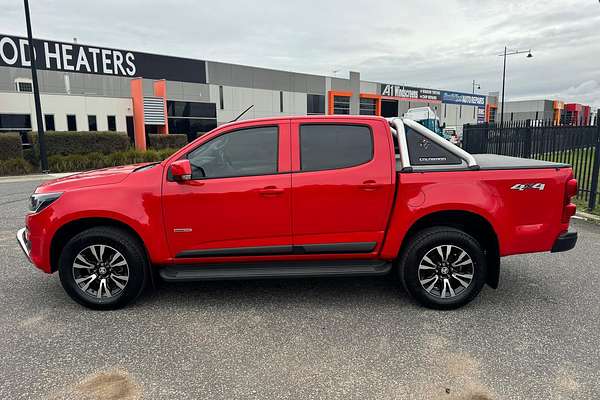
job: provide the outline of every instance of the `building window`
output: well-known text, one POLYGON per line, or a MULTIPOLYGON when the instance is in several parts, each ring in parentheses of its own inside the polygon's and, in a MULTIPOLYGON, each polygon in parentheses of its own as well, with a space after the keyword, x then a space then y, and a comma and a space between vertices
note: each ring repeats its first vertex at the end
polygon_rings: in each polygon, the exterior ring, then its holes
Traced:
POLYGON ((173 101, 169 100, 167 103, 167 109, 169 132, 179 134, 187 134, 188 141, 192 141, 199 135, 207 132, 213 129, 217 126, 216 113, 216 103, 173 101))
POLYGON ((323 124, 308 124, 300 126, 300 154, 302 171, 312 171, 345 168, 362 164, 370 161, 373 157, 373 140, 370 128, 366 126, 323 124))
POLYGON ((307 94, 307 115, 325 115, 325 96, 316 94, 307 94))
POLYGON ((362 115, 376 115, 377 101, 377 99, 371 98, 360 98, 360 107, 359 114, 362 115))
POLYGON ((68 131, 77 131, 76 115, 68 115, 66 116, 67 120, 67 127, 68 131))
POLYGON ((224 108, 224 102, 223 85, 219 86, 219 101, 220 109, 223 110, 224 108))
POLYGON ((31 118, 29 114, 0 114, 0 130, 7 131, 14 131, 31 130, 31 118))
POLYGON ((169 100, 167 103, 167 113, 168 117, 183 117, 206 118, 216 118, 216 107, 214 103, 193 102, 179 101, 173 101, 169 100))
POLYGON ((16 84, 16 88, 18 92, 32 92, 32 83, 28 81, 17 81, 16 84))
POLYGON ((459 118, 462 118, 462 105, 460 105, 459 108, 459 118))
POLYGON ((45 114, 44 117, 44 123, 46 131, 55 131, 55 126, 54 115, 50 114, 45 114))
POLYGON ((279 93, 280 97, 279 95, 280 103, 280 113, 283 113, 284 106, 283 105, 283 91, 280 91, 279 93))
POLYGON ((491 123, 495 122, 496 118, 496 107, 490 107, 489 112, 489 122, 491 123))
POLYGON ((108 131, 116 131, 116 117, 114 116, 109 116, 111 115, 107 116, 107 121, 108 131))
POLYGON ((97 120, 95 115, 88 115, 88 130, 91 131, 97 131, 97 120))
POLYGON ((333 114, 341 114, 346 115, 350 114, 350 97, 346 96, 334 96, 333 105, 333 114))

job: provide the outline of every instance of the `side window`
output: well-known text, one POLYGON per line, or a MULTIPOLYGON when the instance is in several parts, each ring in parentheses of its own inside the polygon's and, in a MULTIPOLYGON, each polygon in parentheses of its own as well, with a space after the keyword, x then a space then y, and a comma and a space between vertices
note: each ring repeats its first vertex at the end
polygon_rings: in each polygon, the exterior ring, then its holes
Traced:
POLYGON ((360 125, 310 124, 300 125, 300 158, 302 171, 312 171, 344 168, 359 165, 370 161, 373 157, 373 140, 371 131, 369 127, 360 125))
POLYGON ((411 128, 405 126, 406 137, 409 156, 410 164, 414 166, 441 165, 448 165, 461 164, 462 162, 460 158, 437 144, 429 140, 411 128))
POLYGON ((273 126, 237 130, 217 137, 208 142, 203 144, 188 154, 188 158, 192 167, 192 179, 233 177, 272 174, 277 173, 278 147, 278 128, 273 126))

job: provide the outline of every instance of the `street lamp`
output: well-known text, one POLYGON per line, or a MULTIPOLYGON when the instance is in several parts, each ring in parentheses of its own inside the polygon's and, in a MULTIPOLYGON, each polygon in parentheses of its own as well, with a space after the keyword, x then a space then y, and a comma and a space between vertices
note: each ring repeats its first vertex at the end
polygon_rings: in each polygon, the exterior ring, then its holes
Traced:
POLYGON ((503 55, 502 53, 497 56, 503 56, 504 60, 503 61, 503 66, 502 89, 502 100, 501 109, 501 121, 500 125, 503 126, 504 110, 505 88, 506 66, 506 57, 510 55, 515 55, 520 54, 527 53, 526 58, 532 58, 533 56, 531 52, 531 49, 527 50, 510 50, 505 46, 503 55))

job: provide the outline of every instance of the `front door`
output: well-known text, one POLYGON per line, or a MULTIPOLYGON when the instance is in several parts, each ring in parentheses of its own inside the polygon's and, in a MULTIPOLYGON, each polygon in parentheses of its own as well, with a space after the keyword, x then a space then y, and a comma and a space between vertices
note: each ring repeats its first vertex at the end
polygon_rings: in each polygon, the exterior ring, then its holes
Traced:
POLYGON ((294 244, 311 253, 359 253, 372 254, 377 251, 383 239, 391 207, 394 191, 390 138, 386 135, 389 131, 383 121, 369 120, 359 124, 337 123, 325 120, 312 119, 308 121, 292 120, 293 173, 292 178, 292 213, 294 244))
POLYGON ((209 139, 186 155, 192 166, 192 180, 179 183, 166 179, 163 188, 163 201, 166 232, 171 253, 174 258, 196 262, 217 257, 231 260, 236 256, 265 256, 291 252, 291 176, 289 172, 289 120, 271 124, 251 122, 233 130, 211 135, 209 139))

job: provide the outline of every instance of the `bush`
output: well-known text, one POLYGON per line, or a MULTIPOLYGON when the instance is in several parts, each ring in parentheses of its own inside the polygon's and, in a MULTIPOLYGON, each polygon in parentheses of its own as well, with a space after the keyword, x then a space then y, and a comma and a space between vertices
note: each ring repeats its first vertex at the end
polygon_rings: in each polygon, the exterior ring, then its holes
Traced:
POLYGON ((23 157, 22 143, 20 133, 9 132, 7 133, 0 133, 0 160, 18 159, 23 157))
POLYGON ((102 168, 123 165, 140 163, 161 161, 175 152, 175 149, 164 149, 159 151, 149 150, 144 152, 132 149, 124 152, 116 152, 109 154, 103 154, 98 152, 85 154, 59 155, 54 155, 49 157, 49 168, 51 172, 69 172, 82 171, 102 168))
POLYGON ((148 148, 157 150, 170 148, 171 149, 177 149, 182 147, 187 144, 187 135, 181 134, 148 134, 148 148))
MULTIPOLYGON (((129 149, 130 143, 129 138, 126 133, 110 132, 47 132, 45 135, 46 147, 48 156, 57 155, 67 155, 97 153, 108 154, 114 152, 125 151, 129 149)), ((39 144, 37 135, 34 131, 31 136, 31 142, 33 145, 35 154, 39 154, 39 144)))
POLYGON ((28 149, 23 149, 23 158, 34 167, 39 167, 39 158, 34 149, 32 148, 26 148, 28 149))
POLYGON ((13 158, 15 159, 0 160, 0 176, 7 175, 19 175, 28 174, 33 172, 33 168, 31 164, 26 161, 22 158, 13 158))

